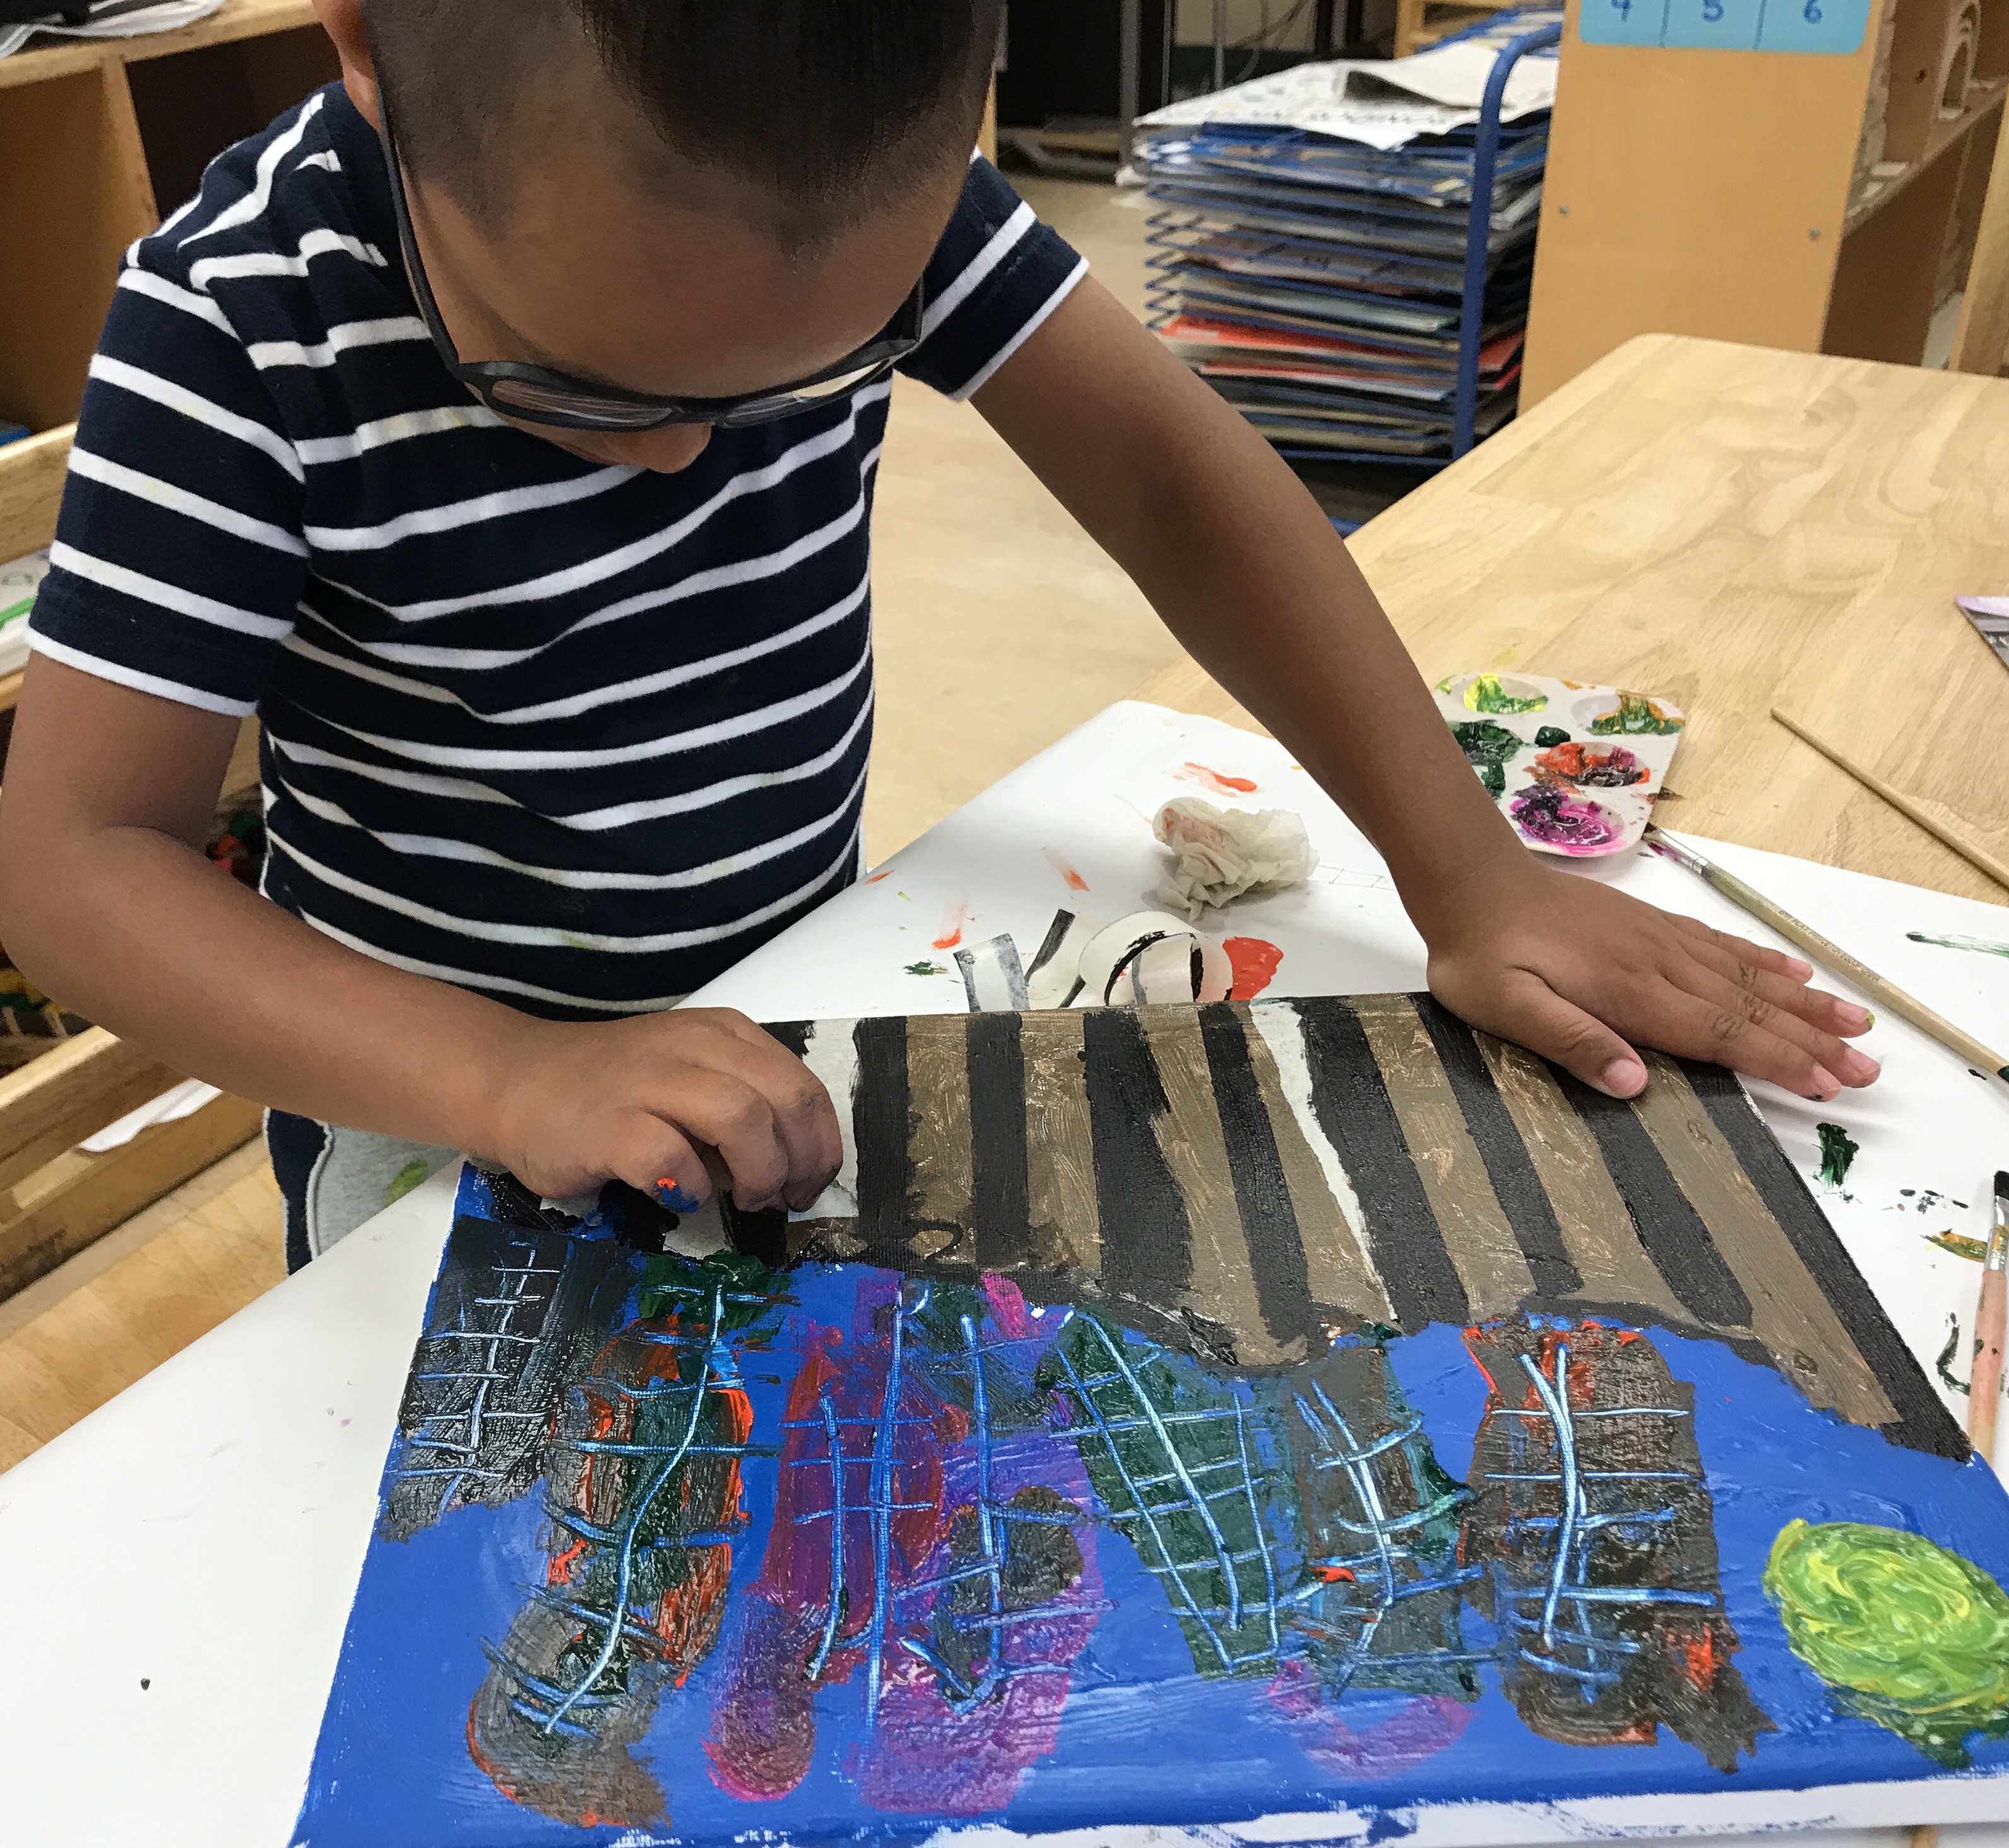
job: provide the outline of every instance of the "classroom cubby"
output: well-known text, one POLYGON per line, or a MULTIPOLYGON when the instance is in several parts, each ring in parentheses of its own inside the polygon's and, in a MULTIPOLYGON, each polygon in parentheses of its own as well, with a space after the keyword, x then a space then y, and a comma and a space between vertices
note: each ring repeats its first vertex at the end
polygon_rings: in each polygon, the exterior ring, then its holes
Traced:
POLYGON ((42 41, 0 62, 0 419, 44 431, 73 420, 123 248, 192 193, 208 160, 338 73, 334 48, 314 19, 310 0, 231 0, 214 16, 175 32, 111 41, 42 41))
POLYGON ((1912 364, 1924 359, 1935 317, 1965 284, 2009 87, 2009 0, 1856 0, 1845 33, 1837 25, 1851 0, 1739 6, 1736 0, 1569 0, 1533 284, 1522 403, 1529 406, 1637 334, 1662 331, 1912 364), (1805 49, 1715 48, 1706 40, 1756 16, 1759 43, 1782 42, 1774 16, 1806 23, 1805 49), (1617 43, 1612 16, 1621 9, 1632 22, 1629 41, 1617 43))

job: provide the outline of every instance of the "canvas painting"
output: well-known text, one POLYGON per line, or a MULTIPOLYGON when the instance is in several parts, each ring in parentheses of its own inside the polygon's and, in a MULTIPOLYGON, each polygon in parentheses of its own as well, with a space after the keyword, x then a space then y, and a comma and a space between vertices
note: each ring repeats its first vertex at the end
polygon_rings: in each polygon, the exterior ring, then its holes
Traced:
POLYGON ((1615 1103, 1411 995, 776 1025, 831 1086, 846 1125, 846 1167, 811 1219, 727 1218, 723 1244, 618 1189, 585 1222, 469 1168, 415 1358, 296 1838, 317 1846, 920 1840, 964 1828, 1047 1830, 1352 1814, 1400 1821, 1433 1804, 1790 1790, 2009 1768, 2009 1510, 1733 1078, 1664 1060, 1645 1099, 1615 1103))

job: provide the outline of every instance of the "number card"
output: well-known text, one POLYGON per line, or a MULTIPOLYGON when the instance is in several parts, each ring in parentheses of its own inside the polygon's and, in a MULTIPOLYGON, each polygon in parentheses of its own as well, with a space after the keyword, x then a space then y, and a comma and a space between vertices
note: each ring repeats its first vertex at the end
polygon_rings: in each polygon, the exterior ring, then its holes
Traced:
POLYGON ((1863 42, 1869 23, 1869 0, 1581 0, 1579 33, 1585 43, 1673 48, 1706 48, 1846 55, 1857 51, 1863 42))

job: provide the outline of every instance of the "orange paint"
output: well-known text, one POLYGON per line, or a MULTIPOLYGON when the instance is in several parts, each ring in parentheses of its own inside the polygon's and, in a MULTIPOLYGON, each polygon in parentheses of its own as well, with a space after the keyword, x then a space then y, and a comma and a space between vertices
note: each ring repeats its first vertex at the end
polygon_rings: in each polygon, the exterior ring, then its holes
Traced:
POLYGON ((890 876, 890 868, 868 875, 863 883, 880 883, 890 876))
POLYGON ((1254 780, 1220 773, 1204 765, 1189 760, 1176 774, 1182 780, 1196 783, 1221 795, 1244 795, 1255 792, 1260 786, 1254 780))
POLYGON ((1070 890, 1086 893, 1090 889, 1086 880, 1057 850, 1049 848, 1043 850, 1045 856, 1070 890))
POLYGON ((941 934, 932 941, 931 947, 938 951, 954 950, 962 943, 963 928, 969 918, 967 901, 961 901, 948 908, 944 916, 941 934))
POLYGON ((1231 962, 1232 974, 1231 998, 1245 1001, 1260 995, 1274 979, 1284 954, 1277 945, 1260 938, 1238 936, 1225 940, 1223 947, 1231 962))
POLYGON ((1350 1569, 1335 1566, 1314 1566, 1311 1569, 1314 1576, 1324 1582, 1355 1584, 1358 1582, 1355 1574, 1350 1569))

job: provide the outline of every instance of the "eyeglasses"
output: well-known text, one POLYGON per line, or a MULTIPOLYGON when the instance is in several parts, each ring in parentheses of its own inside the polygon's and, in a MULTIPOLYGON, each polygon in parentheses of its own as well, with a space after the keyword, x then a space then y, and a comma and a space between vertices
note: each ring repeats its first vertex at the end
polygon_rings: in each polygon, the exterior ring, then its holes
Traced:
POLYGON ((923 286, 918 281, 893 320, 877 338, 833 366, 808 378, 770 390, 725 398, 664 398, 639 394, 519 361, 462 361, 443 321, 418 253, 388 99, 379 89, 379 129, 403 260, 422 320, 446 369, 492 411, 512 420, 566 429, 636 434, 683 423, 732 427, 767 423, 824 404, 883 379, 921 340, 924 304, 923 286))

